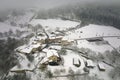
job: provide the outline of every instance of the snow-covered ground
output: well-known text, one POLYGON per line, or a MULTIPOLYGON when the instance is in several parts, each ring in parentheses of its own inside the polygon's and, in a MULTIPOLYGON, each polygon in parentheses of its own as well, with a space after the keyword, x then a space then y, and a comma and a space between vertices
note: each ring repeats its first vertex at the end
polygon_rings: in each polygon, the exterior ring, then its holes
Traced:
MULTIPOLYGON (((75 41, 73 42, 77 41, 75 42, 77 43, 73 44, 79 48, 87 48, 95 52, 96 53, 98 52, 103 53, 106 51, 112 51, 114 47, 116 48, 120 47, 119 41, 120 43, 120 38, 114 37, 103 38, 103 42, 104 40, 109 42, 109 44, 107 42, 106 43, 102 43, 102 40, 100 45, 100 42, 99 45, 94 42, 90 42, 85 39, 88 38, 96 37, 111 36, 120 36, 120 30, 117 29, 113 27, 109 26, 98 25, 90 24, 90 25, 83 27, 80 28, 75 30, 66 32, 67 33, 63 36, 62 40, 75 41), (110 43, 113 47, 109 46, 110 43), (81 39, 83 40, 78 40, 81 39)), ((60 44, 56 45, 50 44, 48 48, 43 49, 43 52, 35 52, 37 53, 33 54, 34 58, 34 61, 33 62, 29 62, 29 60, 24 56, 26 55, 21 54, 21 57, 22 55, 24 59, 19 63, 22 65, 20 69, 33 69, 37 63, 38 62, 39 62, 41 58, 45 58, 40 62, 46 62, 46 59, 48 62, 48 57, 54 55, 59 56, 59 55, 60 55, 63 60, 64 63, 60 65, 56 66, 50 66, 48 63, 47 68, 47 69, 54 73, 57 71, 55 70, 65 70, 65 72, 60 75, 64 74, 63 75, 69 74, 69 70, 71 69, 75 72, 80 71, 81 73, 84 72, 83 69, 85 66, 85 61, 88 60, 79 54, 71 50, 65 50, 67 51, 66 55, 61 55, 61 54, 58 55, 58 53, 57 51, 62 50, 60 49, 64 46, 58 45, 60 44), (80 67, 75 67, 77 66, 73 65, 73 61, 74 57, 75 59, 79 59, 81 63, 80 67), (30 68, 27 64, 32 65, 30 68)), ((80 23, 78 22, 66 20, 54 19, 34 19, 28 24, 30 24, 34 27, 39 24, 46 30, 52 30, 52 32, 55 32, 56 29, 65 30, 68 28, 75 27, 79 25, 80 23)), ((105 72, 99 71, 98 67, 97 66, 98 63, 96 63, 93 61, 95 64, 95 68, 91 69, 90 70, 90 75, 92 76, 96 76, 96 75, 101 79, 110 80, 108 74, 109 76, 109 73, 112 68, 108 65, 105 64, 106 70, 105 72)), ((28 45, 29 47, 32 46, 32 43, 38 40, 39 40, 43 39, 44 41, 47 37, 45 35, 41 37, 42 36, 35 35, 35 36, 31 38, 28 45)), ((52 39, 59 37, 58 38, 62 36, 57 36, 57 37, 53 35, 47 31, 46 32, 51 40, 52 39)), ((21 49, 21 48, 26 51, 25 45, 22 46, 17 49, 21 49)), ((19 69, 16 65, 12 70, 19 69)), ((37 44, 33 44, 36 46, 37 46, 37 44)))
POLYGON ((26 28, 21 28, 14 26, 9 25, 2 22, 0 22, 0 32, 4 33, 5 32, 9 32, 11 29, 13 32, 17 32, 15 31, 18 30, 24 31, 25 29, 26 28))
POLYGON ((114 49, 112 47, 106 44, 98 45, 93 42, 94 43, 91 43, 85 40, 79 40, 78 43, 77 47, 82 48, 87 48, 93 51, 103 53, 106 51, 112 51, 114 49))
POLYGON ((54 30, 58 28, 61 30, 64 30, 68 28, 75 27, 81 23, 72 21, 67 20, 55 19, 45 19, 47 20, 41 19, 33 19, 29 24, 33 25, 31 26, 36 26, 38 24, 43 25, 41 26, 46 27, 52 30, 54 30))
POLYGON ((56 70, 60 70, 59 71, 62 69, 65 69, 65 73, 61 74, 61 75, 65 74, 69 74, 69 69, 71 69, 75 72, 77 72, 79 69, 82 73, 83 71, 83 69, 85 66, 83 59, 83 57, 79 55, 74 53, 73 51, 67 50, 67 54, 65 55, 60 55, 62 56, 64 60, 64 64, 59 66, 48 66, 48 67, 53 73, 54 75, 57 75, 55 74, 54 73, 56 70), (77 67, 73 65, 73 58, 78 59, 79 59, 81 64, 80 67, 77 67))
POLYGON ((117 29, 113 27, 109 26, 98 25, 92 24, 87 25, 89 26, 85 26, 76 30, 68 32, 68 35, 70 39, 71 39, 75 38, 73 39, 86 38, 96 37, 109 36, 120 36, 120 30, 117 29))
POLYGON ((22 23, 23 26, 29 22, 34 15, 34 12, 29 11, 25 11, 24 10, 23 15, 19 15, 15 16, 9 15, 9 17, 8 15, 9 19, 5 21, 5 23, 11 25, 11 22, 13 22, 17 25, 15 26, 20 26, 22 23))
POLYGON ((80 29, 76 30, 76 32, 79 31, 77 32, 82 31, 83 33, 82 35, 81 33, 81 38, 85 38, 85 37, 89 38, 90 37, 94 37, 99 36, 97 37, 104 36, 120 36, 120 30, 117 29, 113 27, 109 26, 97 25, 91 24, 89 25, 84 27, 80 29))
MULTIPOLYGON (((93 70, 92 68, 90 71, 90 75, 89 73, 90 76, 95 76, 100 79, 103 80, 112 80, 110 77, 109 72, 110 74, 110 71, 114 68, 108 65, 103 63, 103 64, 105 67, 105 71, 100 71, 98 67, 99 66, 95 66, 93 70)), ((95 65, 97 65, 96 63, 95 65)))
POLYGON ((19 62, 21 62, 10 70, 12 71, 19 70, 23 70, 28 69, 26 70, 31 70, 36 66, 34 64, 29 61, 25 55, 21 54, 18 53, 20 58, 19 57, 19 62))
POLYGON ((113 47, 118 48, 120 46, 119 41, 120 43, 120 39, 116 37, 111 37, 105 38, 103 36, 120 36, 120 30, 117 29, 113 27, 109 26, 105 26, 99 25, 91 24, 87 26, 85 26, 76 30, 71 31, 67 32, 67 35, 63 37, 63 40, 67 40, 71 41, 70 40, 72 41, 77 40, 78 43, 77 46, 80 48, 88 48, 94 51, 100 52, 103 53, 108 50, 110 51, 114 49, 109 45, 107 44, 98 45, 91 42, 89 42, 86 40, 85 39, 87 38, 102 37, 103 37, 105 41, 108 41, 113 47), (83 39, 84 40, 78 40, 79 39, 83 39))
POLYGON ((120 38, 118 37, 114 38, 105 38, 103 39, 109 42, 109 45, 110 43, 113 47, 117 48, 120 47, 120 38))
POLYGON ((35 13, 29 10, 27 11, 22 10, 24 11, 20 13, 24 13, 20 15, 19 13, 17 14, 16 12, 17 15, 16 16, 14 15, 13 17, 12 13, 8 15, 8 19, 3 22, 0 22, 0 32, 4 34, 1 34, 0 39, 6 39, 8 37, 15 38, 19 39, 24 38, 27 36, 32 34, 32 30, 30 28, 29 30, 27 26, 29 21, 34 17, 35 13))

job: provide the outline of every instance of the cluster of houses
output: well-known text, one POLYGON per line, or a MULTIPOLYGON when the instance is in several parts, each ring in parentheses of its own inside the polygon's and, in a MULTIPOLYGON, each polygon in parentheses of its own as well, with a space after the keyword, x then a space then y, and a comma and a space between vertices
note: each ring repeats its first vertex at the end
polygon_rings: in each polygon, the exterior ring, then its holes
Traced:
MULTIPOLYGON (((63 60, 64 61, 60 54, 58 54, 58 51, 54 49, 50 48, 44 48, 44 49, 42 48, 46 45, 44 44, 58 44, 60 46, 66 46, 70 45, 74 43, 73 41, 64 40, 63 37, 64 36, 49 36, 49 38, 47 38, 46 39, 45 34, 41 33, 37 33, 37 34, 30 43, 30 44, 22 46, 16 49, 17 52, 25 54, 32 54, 37 52, 41 52, 41 51, 45 53, 46 55, 42 61, 41 63, 42 67, 45 67, 49 65, 51 66, 55 66, 64 65, 64 64, 63 60)), ((95 66, 92 60, 87 60, 83 63, 85 63, 85 67, 90 68, 94 68, 95 66)), ((73 64, 71 65, 75 65, 74 66, 79 68, 81 65, 81 61, 77 58, 72 58, 73 64)), ((105 66, 101 63, 100 64, 99 62, 98 67, 100 71, 105 71, 105 66)), ((93 42, 91 41, 95 41, 90 39, 87 41, 93 42)), ((101 39, 94 39, 97 40, 101 41, 101 39)), ((51 33, 54 34, 56 33, 51 33)))
POLYGON ((72 42, 65 40, 62 39, 62 36, 50 36, 50 38, 48 38, 44 35, 46 34, 41 33, 37 33, 37 35, 35 36, 36 37, 31 40, 33 41, 29 41, 31 42, 27 45, 25 45, 16 49, 17 52, 24 53, 33 53, 41 51, 42 49, 45 45, 46 44, 57 44, 63 46, 67 46, 72 44, 72 42))
MULTIPOLYGON (((42 59, 41 65, 45 67, 49 65, 51 66, 55 66, 64 65, 64 61, 60 54, 57 53, 59 52, 55 49, 50 48, 46 48, 42 50, 42 53, 43 51, 46 55, 43 60, 42 59)), ((26 47, 23 48, 25 49, 20 49, 20 47, 18 51, 21 53, 27 54, 34 53, 37 51, 41 51, 41 45, 42 44, 35 43, 33 44, 32 44, 26 47)), ((94 68, 95 66, 95 65, 92 60, 88 59, 90 60, 86 60, 84 61, 86 68, 90 69, 88 68, 94 68)), ((72 62, 74 66, 79 68, 81 65, 81 61, 77 58, 72 58, 73 62, 72 62)), ((103 63, 98 63, 98 67, 100 71, 105 71, 106 68, 105 67, 103 63)), ((87 72, 89 72, 88 70, 87 72)))

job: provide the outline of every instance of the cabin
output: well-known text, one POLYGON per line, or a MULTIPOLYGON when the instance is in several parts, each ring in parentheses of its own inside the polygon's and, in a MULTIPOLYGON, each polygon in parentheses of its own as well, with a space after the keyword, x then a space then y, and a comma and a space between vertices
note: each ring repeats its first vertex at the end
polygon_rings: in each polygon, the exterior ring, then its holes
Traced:
POLYGON ((81 63, 79 59, 77 58, 73 58, 73 65, 77 67, 80 67, 81 63))
POLYGON ((90 68, 94 68, 95 65, 94 64, 92 60, 87 60, 86 63, 86 67, 90 68))
POLYGON ((104 65, 101 61, 101 63, 98 63, 98 67, 100 71, 105 71, 106 70, 104 65))

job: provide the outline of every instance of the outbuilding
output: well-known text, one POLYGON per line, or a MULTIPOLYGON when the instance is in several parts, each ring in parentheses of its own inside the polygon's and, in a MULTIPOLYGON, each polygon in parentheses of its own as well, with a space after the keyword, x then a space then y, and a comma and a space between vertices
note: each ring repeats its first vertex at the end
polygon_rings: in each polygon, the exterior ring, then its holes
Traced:
POLYGON ((104 65, 101 61, 101 63, 98 63, 98 67, 100 71, 105 71, 106 70, 104 65))
POLYGON ((73 65, 77 66, 75 67, 80 67, 81 63, 79 59, 77 58, 73 58, 73 65))
POLYGON ((92 60, 87 60, 86 63, 86 67, 90 68, 94 68, 95 65, 94 64, 92 60))

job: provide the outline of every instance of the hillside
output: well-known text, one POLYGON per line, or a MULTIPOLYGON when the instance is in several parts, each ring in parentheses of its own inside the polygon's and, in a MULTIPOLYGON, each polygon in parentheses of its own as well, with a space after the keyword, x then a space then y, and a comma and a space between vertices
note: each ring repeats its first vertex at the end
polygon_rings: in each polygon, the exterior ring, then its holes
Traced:
MULTIPOLYGON (((13 9, 3 10, 0 16, 0 80, 119 80, 120 78, 120 34, 120 9, 118 3, 111 4, 113 3, 108 4, 107 0, 102 3, 102 4, 96 1, 92 3, 90 0, 90 3, 77 3, 77 2, 73 4, 74 1, 70 0, 72 3, 62 0, 63 2, 67 2, 67 4, 59 6, 53 7, 49 7, 49 9, 45 8, 42 9, 43 6, 39 4, 40 8, 36 5, 31 8, 24 9, 16 7, 13 9)), ((46 7, 50 6, 45 0, 46 7)), ((40 2, 38 1, 37 5, 40 2)), ((55 1, 57 0, 53 0, 53 2, 55 1)), ((78 2, 81 0, 77 0, 78 2)), ((26 0, 29 1, 31 0, 26 0)))
MULTIPOLYGON (((25 80, 36 80, 40 79, 49 80, 57 80, 55 79, 61 80, 59 79, 65 80, 69 80, 74 79, 72 80, 77 80, 80 78, 83 80, 85 79, 90 80, 90 79, 103 80, 112 80, 120 77, 113 74, 111 74, 111 71, 116 73, 117 74, 114 70, 118 65, 119 58, 117 58, 120 53, 119 52, 120 48, 119 50, 120 44, 119 46, 120 38, 120 30, 117 29, 113 27, 100 25, 91 24, 87 26, 82 27, 80 26, 80 22, 66 20, 56 19, 33 19, 29 24, 29 28, 34 30, 35 28, 34 36, 30 38, 27 44, 24 44, 15 49, 15 53, 18 57, 17 56, 18 61, 17 65, 10 69, 6 78, 10 80, 15 79, 20 80, 19 78, 25 77, 25 80), (112 43, 112 39, 118 42, 116 45, 116 43, 112 43), (75 27, 79 25, 79 28, 75 27)), ((4 79, 4 77, 1 78, 4 79)))

